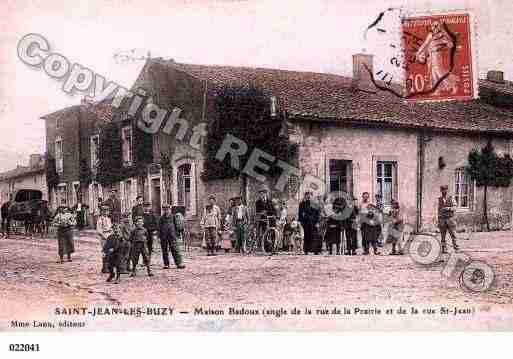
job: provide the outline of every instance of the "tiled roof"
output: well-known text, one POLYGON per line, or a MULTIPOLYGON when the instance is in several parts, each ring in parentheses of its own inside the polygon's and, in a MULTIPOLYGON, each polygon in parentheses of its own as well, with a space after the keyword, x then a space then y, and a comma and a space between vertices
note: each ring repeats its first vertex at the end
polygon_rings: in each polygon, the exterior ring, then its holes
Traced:
POLYGON ((45 167, 40 165, 33 167, 32 168, 27 166, 18 166, 17 168, 4 172, 0 173, 0 180, 12 179, 20 177, 29 175, 43 171, 44 171, 45 167))
POLYGON ((485 79, 480 79, 479 82, 480 87, 483 88, 489 89, 497 92, 502 93, 509 95, 513 95, 513 82, 511 81, 505 81, 501 83, 496 82, 485 79))
MULTIPOLYGON (((280 105, 287 111, 290 117, 321 121, 360 122, 383 125, 416 128, 426 128, 471 132, 499 132, 513 134, 513 112, 492 106, 481 100, 436 102, 424 103, 409 103, 388 92, 378 91, 371 93, 356 90, 351 87, 352 79, 340 75, 258 68, 200 65, 178 63, 171 61, 152 59, 149 63, 165 64, 199 79, 206 80, 215 86, 254 86, 269 92, 278 97, 280 105)), ((487 80, 480 85, 489 85, 487 80)))

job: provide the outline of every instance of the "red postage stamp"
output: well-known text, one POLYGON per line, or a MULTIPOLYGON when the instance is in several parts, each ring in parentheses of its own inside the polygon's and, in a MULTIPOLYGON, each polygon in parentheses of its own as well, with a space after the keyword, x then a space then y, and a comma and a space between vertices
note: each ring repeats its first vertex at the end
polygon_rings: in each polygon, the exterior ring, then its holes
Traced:
POLYGON ((469 14, 445 14, 406 18, 402 22, 403 45, 407 66, 405 67, 407 98, 412 101, 447 100, 462 100, 474 98, 475 93, 474 84, 476 74, 473 65, 471 42, 471 22, 469 14))

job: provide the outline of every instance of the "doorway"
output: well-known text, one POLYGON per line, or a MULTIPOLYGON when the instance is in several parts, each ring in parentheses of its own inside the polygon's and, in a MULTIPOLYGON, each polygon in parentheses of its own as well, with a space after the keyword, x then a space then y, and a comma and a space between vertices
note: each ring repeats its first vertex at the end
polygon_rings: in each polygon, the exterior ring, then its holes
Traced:
POLYGON ((158 216, 162 215, 161 214, 161 191, 160 178, 156 178, 151 180, 151 184, 152 196, 151 195, 153 213, 158 216))
POLYGON ((353 191, 352 168, 352 161, 348 160, 334 159, 330 159, 328 164, 329 168, 329 189, 330 193, 341 195, 346 194, 352 197, 353 191))

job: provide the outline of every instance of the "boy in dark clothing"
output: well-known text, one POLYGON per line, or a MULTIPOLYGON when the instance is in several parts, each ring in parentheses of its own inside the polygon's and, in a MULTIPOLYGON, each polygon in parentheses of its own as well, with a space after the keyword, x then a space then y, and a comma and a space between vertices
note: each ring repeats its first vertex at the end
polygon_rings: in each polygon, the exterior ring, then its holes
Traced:
POLYGON ((144 264, 147 268, 148 276, 154 276, 151 272, 147 247, 146 247, 149 234, 146 228, 144 228, 144 221, 142 217, 137 217, 136 221, 136 225, 135 229, 131 233, 130 238, 132 257, 132 272, 130 276, 132 277, 136 276, 136 270, 140 255, 142 255, 144 264))
POLYGON ((352 206, 347 205, 343 210, 344 215, 343 226, 345 234, 346 242, 346 255, 356 255, 357 243, 357 219, 359 215, 358 206, 355 199, 353 199, 352 206))
POLYGON ((120 226, 119 225, 120 230, 120 234, 123 240, 122 256, 123 258, 121 269, 122 267, 122 274, 126 274, 127 272, 131 270, 130 261, 131 263, 131 245, 129 240, 133 227, 130 223, 129 216, 125 214, 122 218, 122 222, 120 226))
POLYGON ((340 240, 342 229, 342 212, 345 207, 345 200, 342 198, 336 198, 332 204, 332 212, 328 214, 326 222, 326 244, 329 254, 332 255, 333 253, 333 245, 337 246, 336 247, 336 255, 341 255, 340 250, 341 240, 340 240))
POLYGON ((372 246, 375 256, 380 254, 377 247, 377 242, 379 237, 381 233, 381 224, 374 211, 374 209, 369 208, 367 213, 362 222, 361 227, 362 233, 364 230, 366 234, 363 238, 364 255, 369 255, 369 247, 372 246))
POLYGON ((109 236, 104 244, 103 251, 105 255, 105 259, 107 263, 109 273, 109 277, 107 278, 107 282, 111 282, 115 278, 114 284, 118 284, 119 282, 120 274, 122 270, 123 250, 123 240, 121 236, 120 230, 118 226, 114 226, 114 233, 109 236))
POLYGON ((132 222, 135 223, 137 217, 142 216, 144 216, 144 212, 143 197, 138 195, 136 199, 137 203, 132 209, 131 214, 132 218, 132 222))
POLYGON ((157 234, 159 229, 157 216, 152 213, 151 203, 148 202, 144 203, 144 212, 143 219, 144 227, 148 232, 148 237, 147 242, 149 257, 149 261, 151 264, 151 258, 153 250, 153 241, 157 234))

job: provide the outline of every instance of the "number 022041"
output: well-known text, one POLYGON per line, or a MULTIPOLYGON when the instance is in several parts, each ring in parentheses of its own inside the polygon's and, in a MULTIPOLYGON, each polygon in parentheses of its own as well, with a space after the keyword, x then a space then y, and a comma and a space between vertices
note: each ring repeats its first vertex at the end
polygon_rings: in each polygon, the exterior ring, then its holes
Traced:
POLYGON ((30 351, 35 352, 39 352, 40 350, 39 344, 9 344, 9 351, 16 352, 28 352, 30 351))

